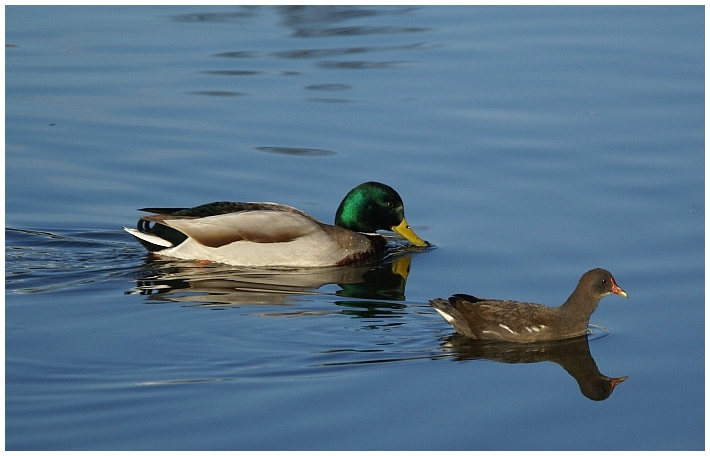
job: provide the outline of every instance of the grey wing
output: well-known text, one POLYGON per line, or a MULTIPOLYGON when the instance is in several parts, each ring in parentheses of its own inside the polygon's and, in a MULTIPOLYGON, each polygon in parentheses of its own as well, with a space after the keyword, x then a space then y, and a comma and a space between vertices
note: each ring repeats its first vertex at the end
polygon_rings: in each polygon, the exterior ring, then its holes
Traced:
POLYGON ((538 304, 496 300, 482 300, 472 304, 456 306, 460 313, 464 315, 468 321, 473 323, 472 328, 480 338, 498 338, 508 340, 512 337, 537 333, 541 334, 551 329, 539 321, 549 321, 553 316, 549 307, 538 304))
POLYGON ((261 243, 288 242, 322 228, 320 224, 310 217, 305 217, 298 212, 259 210, 261 211, 247 211, 197 218, 175 218, 163 217, 160 222, 181 232, 198 242, 209 247, 219 247, 237 241, 247 241, 261 243))

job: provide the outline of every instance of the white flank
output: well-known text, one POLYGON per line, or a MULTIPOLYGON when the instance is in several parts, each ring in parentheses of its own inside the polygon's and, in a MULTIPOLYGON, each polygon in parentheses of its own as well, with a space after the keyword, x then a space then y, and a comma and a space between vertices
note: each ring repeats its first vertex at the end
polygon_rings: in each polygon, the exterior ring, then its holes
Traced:
POLYGON ((501 324, 499 324, 499 327, 508 331, 512 334, 518 334, 515 331, 511 330, 508 326, 501 324))

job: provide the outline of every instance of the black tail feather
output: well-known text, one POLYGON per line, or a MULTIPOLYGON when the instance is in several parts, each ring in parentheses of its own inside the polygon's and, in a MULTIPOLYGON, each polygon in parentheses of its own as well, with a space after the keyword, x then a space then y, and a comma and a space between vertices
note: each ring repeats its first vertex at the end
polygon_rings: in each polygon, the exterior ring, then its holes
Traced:
MULTIPOLYGON (((156 236, 168 241, 175 247, 187 239, 187 236, 181 232, 173 228, 157 223, 150 224, 152 223, 150 221, 139 219, 137 225, 138 231, 156 236)), ((138 238, 137 239, 144 247, 150 251, 157 251, 165 249, 165 247, 153 244, 138 238)))

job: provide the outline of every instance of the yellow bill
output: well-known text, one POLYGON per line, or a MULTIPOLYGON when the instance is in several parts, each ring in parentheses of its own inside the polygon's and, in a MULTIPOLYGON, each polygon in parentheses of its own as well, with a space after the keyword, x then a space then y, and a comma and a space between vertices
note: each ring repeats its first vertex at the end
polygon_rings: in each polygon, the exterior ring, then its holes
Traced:
POLYGON ((410 227, 404 218, 399 225, 391 227, 392 231, 400 235, 410 242, 414 245, 419 247, 423 247, 428 245, 428 243, 419 237, 410 227))

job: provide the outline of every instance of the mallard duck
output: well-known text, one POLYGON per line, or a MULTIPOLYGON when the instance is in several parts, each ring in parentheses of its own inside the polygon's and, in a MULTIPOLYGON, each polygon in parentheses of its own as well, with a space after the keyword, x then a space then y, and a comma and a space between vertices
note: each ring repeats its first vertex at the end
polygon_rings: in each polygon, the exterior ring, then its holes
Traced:
POLYGON ((216 202, 190 208, 144 208, 139 210, 156 214, 140 217, 136 229, 123 227, 151 252, 176 258, 209 261, 241 266, 268 267, 297 267, 340 266, 365 260, 385 250, 386 239, 375 231, 381 230, 394 231, 419 248, 429 245, 412 230, 405 219, 402 199, 394 189, 379 182, 366 182, 352 189, 341 202, 336 212, 334 225, 325 224, 304 212, 291 206, 273 203, 216 202))

